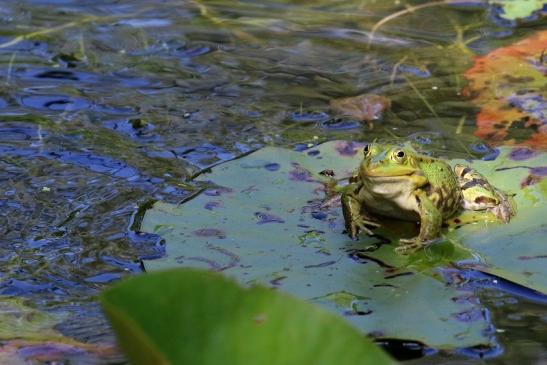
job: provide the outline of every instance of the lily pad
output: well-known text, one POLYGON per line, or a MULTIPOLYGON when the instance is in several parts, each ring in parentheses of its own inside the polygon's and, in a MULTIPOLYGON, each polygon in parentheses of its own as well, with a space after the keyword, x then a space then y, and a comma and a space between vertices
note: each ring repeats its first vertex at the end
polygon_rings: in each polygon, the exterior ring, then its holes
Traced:
POLYGON ((353 327, 333 315, 287 295, 259 286, 245 289, 220 275, 202 270, 180 269, 131 278, 102 294, 102 302, 122 345, 132 364, 290 364, 395 364, 392 360, 369 340, 365 338, 353 327))
POLYGON ((325 175, 334 174, 337 179, 350 176, 362 157, 362 145, 336 140, 303 152, 267 147, 242 158, 213 167, 211 172, 200 175, 197 180, 214 182, 218 187, 208 189, 192 199, 180 205, 158 202, 146 213, 140 230, 159 233, 167 242, 165 258, 143 262, 147 271, 179 267, 206 268, 222 272, 244 284, 262 283, 325 306, 345 317, 364 332, 378 338, 394 338, 418 341, 433 347, 447 349, 481 345, 493 345, 495 340, 488 330, 491 326, 481 309, 478 299, 469 299, 473 293, 446 285, 435 271, 436 267, 472 257, 472 253, 463 247, 446 242, 408 257, 397 256, 389 242, 391 229, 381 231, 386 237, 364 237, 358 242, 351 241, 343 231, 343 217, 336 199, 331 207, 325 208, 325 175))
MULTIPOLYGON (((517 215, 506 225, 486 222, 479 224, 464 226, 457 230, 450 233, 447 237, 456 240, 480 255, 482 261, 477 265, 471 265, 479 270, 496 275, 547 295, 547 247, 544 242, 547 232, 546 218, 547 214, 547 180, 543 178, 547 175, 547 154, 538 152, 527 148, 501 148, 500 154, 495 161, 474 161, 471 165, 487 177, 495 186, 512 195, 517 207, 517 215)), ((463 164, 466 161, 457 161, 463 164)))

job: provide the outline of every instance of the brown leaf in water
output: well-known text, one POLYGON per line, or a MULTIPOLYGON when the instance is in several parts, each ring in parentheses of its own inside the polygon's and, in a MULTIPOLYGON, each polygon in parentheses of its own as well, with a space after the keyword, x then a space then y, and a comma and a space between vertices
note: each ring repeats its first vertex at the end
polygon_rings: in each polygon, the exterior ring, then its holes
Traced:
POLYGON ((345 115, 360 121, 368 123, 369 127, 373 128, 373 121, 381 118, 383 111, 391 107, 391 101, 386 97, 380 95, 370 94, 364 94, 356 96, 340 98, 330 100, 330 107, 345 115))

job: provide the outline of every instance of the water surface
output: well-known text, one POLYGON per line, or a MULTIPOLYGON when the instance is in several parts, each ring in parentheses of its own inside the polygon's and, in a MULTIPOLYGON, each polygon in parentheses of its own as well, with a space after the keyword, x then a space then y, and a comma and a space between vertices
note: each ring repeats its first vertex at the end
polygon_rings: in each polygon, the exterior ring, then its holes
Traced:
MULTIPOLYGON (((141 272, 140 260, 161 257, 165 251, 160 236, 138 232, 135 218, 152 200, 179 202, 199 188, 187 179, 206 168, 269 144, 299 150, 330 139, 370 141, 376 138, 411 140, 423 144, 426 150, 446 157, 487 158, 494 152, 493 145, 509 141, 483 141, 474 134, 477 108, 461 93, 466 83, 463 73, 473 64, 473 55, 481 55, 545 29, 544 19, 539 14, 518 22, 503 20, 498 8, 470 1, 460 5, 431 7, 391 20, 371 36, 375 22, 403 8, 403 4, 374 1, 178 1, 150 2, 146 1, 6 0, 0 8, 0 226, 0 295, 27 298, 34 307, 54 314, 69 313, 56 328, 65 335, 88 343, 113 343, 113 335, 94 298, 106 285, 123 277, 141 272), (330 99, 372 93, 391 98, 392 108, 372 127, 330 110, 330 99)), ((547 362, 547 318, 543 302, 471 278, 495 323, 500 349, 467 349, 452 353, 436 353, 412 361, 416 364, 477 364, 480 357, 492 357, 491 364, 547 362)), ((530 134, 525 125, 513 127, 512 143, 524 141, 530 134)), ((119 361, 108 357, 91 361, 107 363, 119 361)))

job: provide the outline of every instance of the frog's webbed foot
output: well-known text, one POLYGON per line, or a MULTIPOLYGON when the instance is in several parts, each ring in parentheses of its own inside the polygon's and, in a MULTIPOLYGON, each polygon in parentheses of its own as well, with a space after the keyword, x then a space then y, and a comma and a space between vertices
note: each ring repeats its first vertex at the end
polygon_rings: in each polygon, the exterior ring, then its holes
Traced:
POLYGON ((489 209, 495 215, 497 219, 504 223, 508 223, 512 217, 516 214, 516 208, 512 200, 504 193, 497 189, 495 189, 496 194, 499 199, 499 204, 489 209))
MULTIPOLYGON (((350 193, 347 192, 342 194, 341 199, 346 231, 349 236, 354 240, 356 240, 360 232, 364 232, 369 235, 373 235, 373 232, 366 226, 378 227, 381 225, 376 221, 370 217, 363 211, 361 202, 353 196, 350 189, 350 193)), ((352 188, 351 184, 348 188, 352 188)))
POLYGON ((366 226, 378 227, 382 226, 378 222, 361 217, 352 220, 346 227, 348 235, 354 240, 357 240, 359 233, 364 232, 368 235, 373 235, 374 233, 366 226))
POLYGON ((402 245, 395 248, 395 253, 402 255, 407 255, 415 252, 434 243, 437 240, 427 240, 425 241, 421 240, 417 237, 413 238, 403 239, 398 240, 402 245))

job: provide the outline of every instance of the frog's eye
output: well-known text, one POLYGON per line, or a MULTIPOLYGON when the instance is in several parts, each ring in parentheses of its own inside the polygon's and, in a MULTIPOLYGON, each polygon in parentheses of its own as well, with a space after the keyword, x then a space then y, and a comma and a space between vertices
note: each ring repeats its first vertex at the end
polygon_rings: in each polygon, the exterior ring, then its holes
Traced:
POLYGON ((395 155, 398 158, 404 158, 405 156, 405 152, 401 150, 400 150, 396 152, 395 155))
POLYGON ((365 155, 367 155, 370 150, 369 144, 366 144, 363 150, 365 155))

